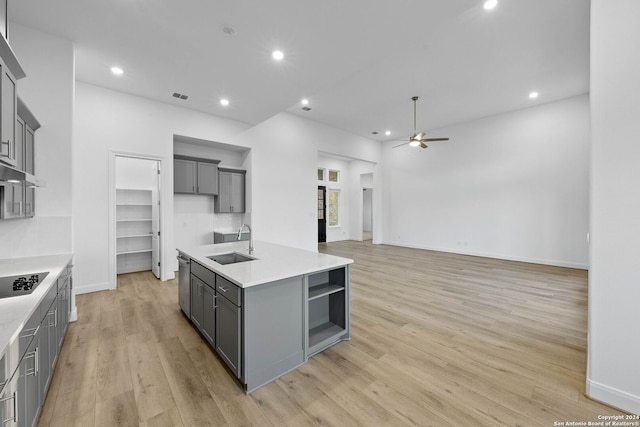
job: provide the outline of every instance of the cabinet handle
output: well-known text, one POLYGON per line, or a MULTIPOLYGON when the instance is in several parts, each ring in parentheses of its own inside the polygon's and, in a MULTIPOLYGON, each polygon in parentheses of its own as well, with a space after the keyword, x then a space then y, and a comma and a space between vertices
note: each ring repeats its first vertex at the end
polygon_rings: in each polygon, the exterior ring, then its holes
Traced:
POLYGON ((4 398, 0 398, 0 403, 3 403, 9 400, 13 399, 13 417, 2 420, 3 425, 11 421, 16 424, 18 423, 17 410, 17 393, 15 390, 12 395, 12 396, 4 398))
POLYGON ((218 307, 216 304, 217 295, 214 295, 213 298, 214 302, 213 307, 213 309, 219 308, 218 307))
POLYGON ((57 308, 47 313, 47 316, 54 315, 54 322, 52 326, 49 322, 49 325, 47 326, 52 327, 57 327, 57 308))
POLYGON ((219 291, 220 289, 221 291, 226 293, 228 290, 228 288, 225 288, 221 285, 219 285, 218 287, 219 291))
POLYGON ((37 347, 34 351, 24 356, 24 360, 25 360, 33 358, 34 360, 34 365, 33 369, 25 371, 26 376, 37 376, 38 372, 38 349, 37 347))
POLYGON ((38 333, 40 326, 39 324, 36 328, 31 328, 26 330, 29 331, 33 331, 32 333, 25 335, 20 336, 23 338, 29 338, 33 337, 38 333))

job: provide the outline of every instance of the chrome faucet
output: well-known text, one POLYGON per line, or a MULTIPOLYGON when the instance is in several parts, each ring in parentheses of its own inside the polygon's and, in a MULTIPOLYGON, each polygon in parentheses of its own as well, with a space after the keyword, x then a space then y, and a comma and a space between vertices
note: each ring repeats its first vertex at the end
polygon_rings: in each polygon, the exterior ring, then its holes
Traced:
POLYGON ((252 254, 254 250, 252 236, 252 232, 250 226, 247 224, 242 224, 238 232, 237 238, 238 242, 241 238, 241 234, 245 226, 248 230, 249 232, 249 249, 247 253, 252 254))

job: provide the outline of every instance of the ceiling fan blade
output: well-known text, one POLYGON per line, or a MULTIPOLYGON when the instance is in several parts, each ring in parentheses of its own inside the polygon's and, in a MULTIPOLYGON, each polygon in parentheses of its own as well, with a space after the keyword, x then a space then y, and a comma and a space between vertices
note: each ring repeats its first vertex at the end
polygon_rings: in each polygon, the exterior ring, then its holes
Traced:
POLYGON ((416 134, 412 137, 412 139, 421 140, 422 140, 425 135, 425 133, 424 132, 420 132, 416 134))
POLYGON ((420 144, 420 148, 425 149, 429 147, 421 141, 420 144))
POLYGON ((440 138, 424 138, 419 141, 424 142, 442 141, 447 141, 450 139, 448 138, 442 138, 438 137, 440 138))
POLYGON ((395 148, 405 145, 409 144, 409 142, 405 142, 403 143, 395 146, 392 148, 395 148))

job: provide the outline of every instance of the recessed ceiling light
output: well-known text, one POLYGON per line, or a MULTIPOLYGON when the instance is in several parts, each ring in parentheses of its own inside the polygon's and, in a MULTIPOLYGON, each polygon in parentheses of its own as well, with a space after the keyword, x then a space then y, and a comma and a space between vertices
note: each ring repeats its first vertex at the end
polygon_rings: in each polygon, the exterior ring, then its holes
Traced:
POLYGON ((487 0, 484 4, 484 6, 483 6, 485 10, 490 10, 494 9, 497 5, 498 1, 496 0, 487 0))
POLYGON ((282 60, 284 58, 284 54, 283 52, 279 50, 276 50, 272 52, 272 58, 278 61, 282 60))
POLYGON ((229 100, 224 98, 222 99, 220 99, 220 104, 223 106, 228 106, 229 104, 229 100))
POLYGON ((534 91, 529 94, 529 98, 532 99, 536 99, 539 95, 539 93, 534 91))
POLYGON ((387 130, 386 132, 385 130, 385 135, 388 136, 392 135, 391 134, 391 131, 387 130))
POLYGON ((305 98, 306 99, 302 99, 301 102, 301 104, 306 106, 307 105, 309 104, 309 100, 305 98))
POLYGON ((111 72, 115 75, 119 76, 123 75, 124 72, 122 68, 114 66, 112 67, 111 68, 111 72))

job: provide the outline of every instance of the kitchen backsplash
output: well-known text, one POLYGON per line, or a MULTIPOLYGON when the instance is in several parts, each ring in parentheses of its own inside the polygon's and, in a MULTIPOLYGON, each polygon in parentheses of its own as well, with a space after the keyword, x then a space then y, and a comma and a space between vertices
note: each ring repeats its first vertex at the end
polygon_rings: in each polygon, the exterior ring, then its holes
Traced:
POLYGON ((12 220, 0 221, 0 259, 5 259, 44 255, 72 253, 72 222, 70 216, 38 216, 31 219, 12 220))

